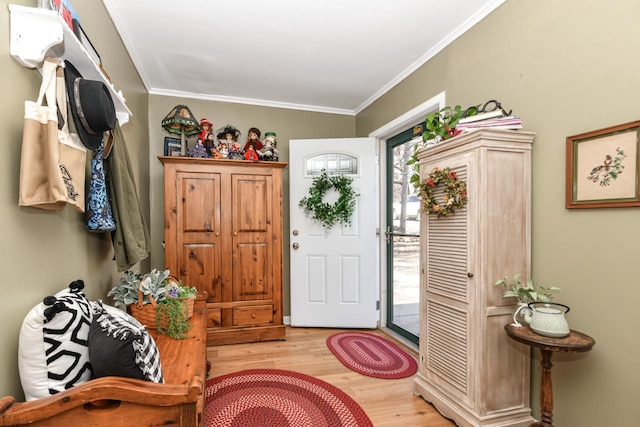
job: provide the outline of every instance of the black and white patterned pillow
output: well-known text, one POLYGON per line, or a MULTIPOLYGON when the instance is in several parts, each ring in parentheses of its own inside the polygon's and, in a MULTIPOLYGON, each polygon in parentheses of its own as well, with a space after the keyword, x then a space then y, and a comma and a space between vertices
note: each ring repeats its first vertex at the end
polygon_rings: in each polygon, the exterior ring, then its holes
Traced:
POLYGON ((98 301, 93 303, 93 321, 90 328, 89 337, 89 353, 92 367, 95 378, 106 376, 119 376, 136 378, 159 383, 163 382, 162 370, 159 352, 154 341, 144 326, 139 323, 134 317, 121 310, 98 301))
POLYGON ((68 289, 63 290, 52 296, 45 297, 43 302, 32 308, 23 321, 19 337, 19 374, 26 400, 32 400, 54 394, 91 379, 92 374, 89 358, 88 337, 92 316, 91 305, 82 291, 85 283, 81 280, 76 280, 70 284, 68 289))

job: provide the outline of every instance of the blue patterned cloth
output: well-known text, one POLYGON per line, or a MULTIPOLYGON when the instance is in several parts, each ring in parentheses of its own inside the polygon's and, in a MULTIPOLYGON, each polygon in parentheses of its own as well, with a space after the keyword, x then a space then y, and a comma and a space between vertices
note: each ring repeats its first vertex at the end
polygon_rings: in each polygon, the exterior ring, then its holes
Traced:
POLYGON ((91 163, 91 179, 87 207, 87 227, 89 231, 100 233, 115 231, 116 225, 112 213, 106 182, 106 178, 103 163, 103 158, 104 142, 102 142, 98 148, 93 153, 93 157, 91 163))

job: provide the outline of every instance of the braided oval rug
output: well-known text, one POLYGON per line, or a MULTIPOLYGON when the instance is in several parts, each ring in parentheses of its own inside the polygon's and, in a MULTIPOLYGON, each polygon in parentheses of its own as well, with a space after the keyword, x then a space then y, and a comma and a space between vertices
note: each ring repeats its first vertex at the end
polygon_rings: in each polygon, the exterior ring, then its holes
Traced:
POLYGON ((269 369, 251 369, 206 380, 204 426, 209 427, 220 426, 235 427, 373 427, 372 423, 362 408, 349 396, 335 386, 313 377, 292 371, 269 369))
POLYGON ((380 336, 374 334, 358 332, 344 332, 334 334, 328 337, 326 343, 331 352, 348 368, 364 375, 378 378, 391 379, 405 378, 417 373, 417 363, 415 358, 390 341, 380 336))

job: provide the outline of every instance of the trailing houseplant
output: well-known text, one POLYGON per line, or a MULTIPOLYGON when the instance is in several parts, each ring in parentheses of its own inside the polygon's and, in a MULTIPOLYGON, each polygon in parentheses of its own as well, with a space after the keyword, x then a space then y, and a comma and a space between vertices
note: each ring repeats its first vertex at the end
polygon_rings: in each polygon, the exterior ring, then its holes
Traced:
POLYGON ((181 299, 171 298, 167 298, 157 305, 156 310, 156 327, 159 333, 169 336, 175 339, 181 339, 185 338, 187 333, 191 326, 189 322, 187 303, 181 299))

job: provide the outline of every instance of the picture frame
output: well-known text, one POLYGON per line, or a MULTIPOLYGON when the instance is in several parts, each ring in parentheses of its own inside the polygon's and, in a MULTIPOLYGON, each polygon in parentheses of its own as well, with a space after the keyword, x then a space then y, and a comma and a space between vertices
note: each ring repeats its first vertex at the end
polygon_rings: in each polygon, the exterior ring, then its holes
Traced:
POLYGON ((100 66, 102 65, 101 58, 80 24, 78 22, 77 26, 76 31, 78 38, 82 45, 84 47, 88 54, 96 65, 100 66))
POLYGON ((639 175, 640 153, 640 120, 572 136, 566 137, 566 172, 565 205, 566 209, 587 208, 611 208, 640 206, 640 186, 639 175))
POLYGON ((164 138, 164 156, 181 156, 181 139, 177 138, 169 137, 168 136, 164 138))

